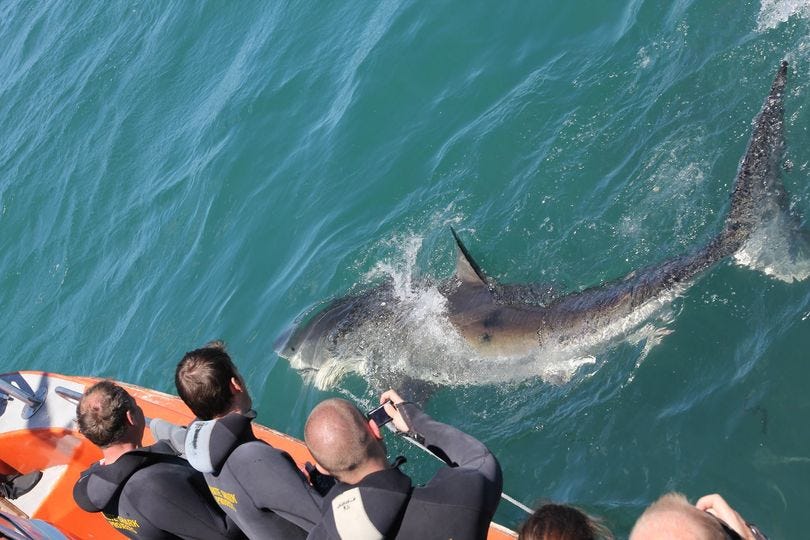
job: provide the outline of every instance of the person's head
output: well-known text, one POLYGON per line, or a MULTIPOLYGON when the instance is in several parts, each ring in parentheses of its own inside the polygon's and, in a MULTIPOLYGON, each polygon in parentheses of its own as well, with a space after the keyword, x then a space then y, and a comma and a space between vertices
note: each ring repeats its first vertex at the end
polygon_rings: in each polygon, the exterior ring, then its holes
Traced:
POLYGON ((683 494, 673 492, 665 494, 647 508, 637 520, 630 535, 630 540, 642 540, 666 538, 676 540, 680 539, 699 540, 727 540, 729 536, 720 520, 707 512, 700 510, 691 504, 683 494))
POLYGON ((214 341, 200 348, 186 353, 177 366, 175 376, 176 387, 179 395, 184 402, 199 419, 206 420, 220 417, 234 411, 247 412, 252 405, 246 385, 221 341, 214 341))
POLYGON ((108 380, 103 380, 88 388, 77 405, 77 420, 80 432, 95 445, 104 448, 120 444, 129 444, 140 446, 145 426, 145 419, 142 411, 130 394, 120 386, 108 380))
POLYGON ((575 507, 549 503, 541 506, 524 522, 519 531, 519 540, 609 540, 613 538, 609 530, 598 520, 589 516, 575 507))
POLYGON ((344 482, 355 483, 371 472, 385 468, 387 464, 386 449, 377 426, 369 422, 356 406, 344 399, 334 398, 323 401, 312 410, 305 425, 304 437, 307 447, 321 470, 344 482))

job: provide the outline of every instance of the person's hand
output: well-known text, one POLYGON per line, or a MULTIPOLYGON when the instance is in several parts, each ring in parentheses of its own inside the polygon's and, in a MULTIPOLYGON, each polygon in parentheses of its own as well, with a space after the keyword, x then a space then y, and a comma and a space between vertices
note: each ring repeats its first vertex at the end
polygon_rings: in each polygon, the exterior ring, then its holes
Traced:
POLYGON ((410 431, 410 426, 406 423, 401 414, 396 407, 399 404, 404 402, 404 400, 395 390, 389 389, 382 394, 380 398, 380 403, 384 405, 386 413, 392 418, 392 422, 398 431, 402 432, 406 432, 410 431))
POLYGON ((303 472, 305 473, 314 489, 323 497, 336 484, 336 479, 333 477, 320 472, 315 465, 307 461, 304 466, 303 472))
POLYGON ((724 522, 732 529, 738 533, 744 540, 755 540, 754 535, 741 515, 737 512, 718 494, 712 494, 701 497, 694 506, 700 510, 708 512, 724 522))

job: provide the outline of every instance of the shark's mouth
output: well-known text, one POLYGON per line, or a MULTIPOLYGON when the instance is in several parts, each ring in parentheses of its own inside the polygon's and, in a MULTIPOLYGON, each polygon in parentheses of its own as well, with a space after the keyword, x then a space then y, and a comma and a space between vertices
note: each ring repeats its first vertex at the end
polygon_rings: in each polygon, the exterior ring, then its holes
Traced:
POLYGON ((362 374, 365 370, 366 360, 362 358, 357 357, 349 359, 332 358, 328 360, 319 368, 306 368, 298 370, 304 380, 320 390, 327 390, 336 387, 345 376, 353 372, 362 374))

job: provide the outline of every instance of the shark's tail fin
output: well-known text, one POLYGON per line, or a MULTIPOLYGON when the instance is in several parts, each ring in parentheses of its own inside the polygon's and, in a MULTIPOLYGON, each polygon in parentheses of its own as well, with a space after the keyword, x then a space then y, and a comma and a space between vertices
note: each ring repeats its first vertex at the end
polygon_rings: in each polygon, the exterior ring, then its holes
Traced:
POLYGON ((775 278, 788 282, 807 279, 810 275, 810 231, 801 225, 797 215, 785 211, 775 215, 760 224, 752 233, 744 244, 734 255, 736 262, 762 272, 775 278))
POLYGON ((787 77, 788 62, 783 61, 774 79, 770 92, 754 122, 754 129, 745 154, 740 165, 731 199, 731 206, 723 230, 716 240, 715 246, 723 256, 733 254, 738 262, 786 280, 803 279, 810 276, 810 232, 801 227, 801 219, 790 212, 789 199, 781 180, 782 164, 784 149, 784 111, 783 100, 787 77))

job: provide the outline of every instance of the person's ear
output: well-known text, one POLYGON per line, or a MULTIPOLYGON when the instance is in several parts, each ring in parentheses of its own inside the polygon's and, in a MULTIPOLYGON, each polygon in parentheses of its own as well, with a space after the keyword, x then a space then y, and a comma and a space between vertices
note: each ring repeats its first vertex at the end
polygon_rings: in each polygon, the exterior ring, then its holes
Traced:
POLYGON ((137 404, 135 409, 131 409, 127 411, 126 416, 127 423, 133 428, 138 429, 143 429, 146 425, 146 420, 142 409, 137 404))
POLYGON ((369 426, 372 433, 377 440, 382 440, 383 438, 382 434, 381 433, 380 428, 374 420, 373 419, 368 421, 369 426))
POLYGON ((243 378, 238 374, 230 378, 229 385, 229 389, 231 393, 231 407, 237 407, 243 414, 248 412, 252 406, 252 401, 248 393, 246 384, 243 378))

